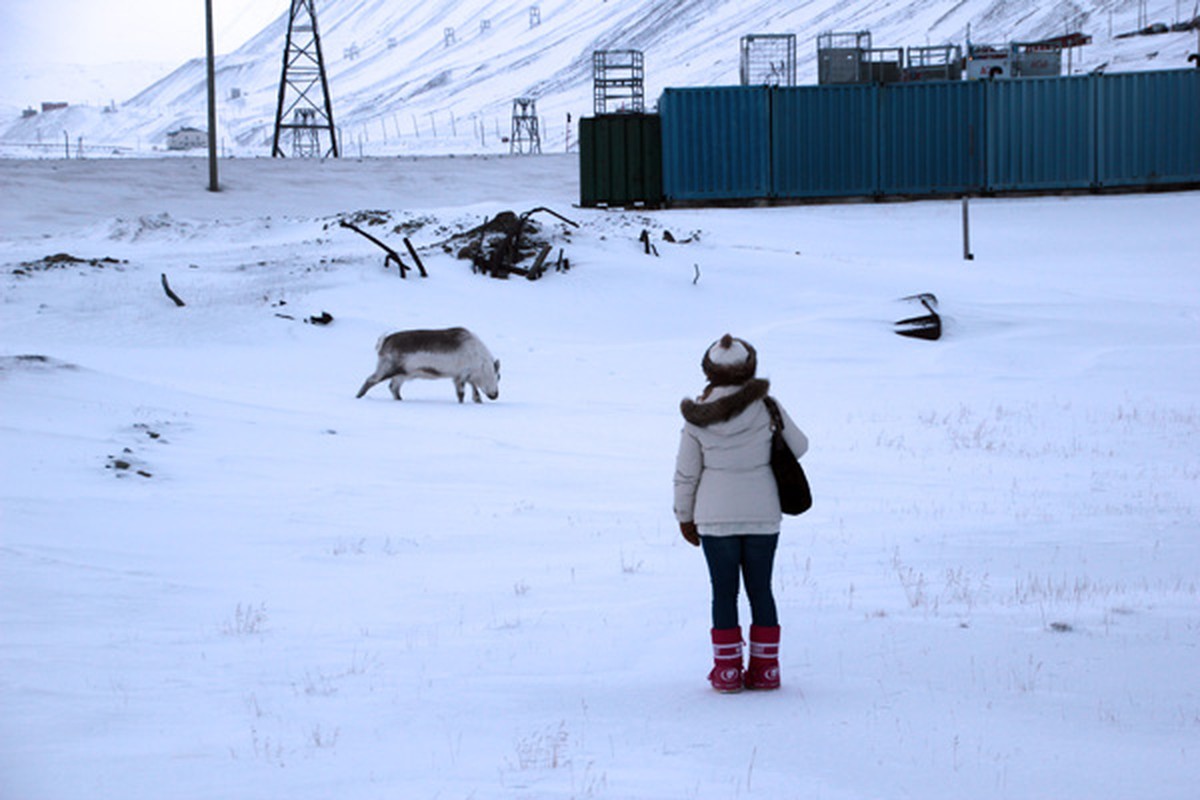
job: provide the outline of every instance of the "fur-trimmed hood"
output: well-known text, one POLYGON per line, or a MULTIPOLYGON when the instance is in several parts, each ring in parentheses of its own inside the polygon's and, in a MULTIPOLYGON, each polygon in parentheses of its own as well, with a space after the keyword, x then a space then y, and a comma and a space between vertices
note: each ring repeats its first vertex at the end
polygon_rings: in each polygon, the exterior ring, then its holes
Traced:
POLYGON ((731 391, 722 392, 711 386, 699 400, 685 399, 679 404, 682 415, 686 421, 699 427, 706 427, 730 420, 745 410, 753 403, 767 396, 770 386, 768 380, 755 378, 735 387, 728 387, 731 391), (712 394, 717 395, 711 399, 705 399, 712 394))

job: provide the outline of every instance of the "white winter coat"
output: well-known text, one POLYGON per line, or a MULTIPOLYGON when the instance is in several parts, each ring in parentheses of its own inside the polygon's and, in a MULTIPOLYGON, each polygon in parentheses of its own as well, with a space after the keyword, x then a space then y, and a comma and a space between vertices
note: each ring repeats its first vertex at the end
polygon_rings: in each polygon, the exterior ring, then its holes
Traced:
MULTIPOLYGON (((694 521, 702 535, 770 534, 780 531, 781 513, 776 484, 770 466, 771 419, 763 400, 770 388, 767 380, 753 379, 744 384, 714 387, 703 399, 684 400, 680 407, 686 421, 681 434, 674 479, 674 512, 679 522, 694 521)), ((776 400, 784 424, 783 435, 795 455, 800 458, 808 449, 808 439, 776 400)))

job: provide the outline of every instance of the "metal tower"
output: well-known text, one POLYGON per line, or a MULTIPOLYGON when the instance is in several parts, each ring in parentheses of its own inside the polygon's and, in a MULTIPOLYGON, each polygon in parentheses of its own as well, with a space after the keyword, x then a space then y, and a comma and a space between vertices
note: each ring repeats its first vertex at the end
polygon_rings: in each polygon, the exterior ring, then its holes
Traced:
POLYGON ((283 131, 292 131, 293 155, 302 157, 339 155, 331 101, 319 37, 314 0, 291 0, 291 6, 281 74, 272 153, 273 157, 285 157, 281 142, 283 131), (329 146, 322 152, 320 137, 322 130, 328 134, 329 146))
POLYGON ((519 154, 541 154, 541 148, 538 118, 536 108, 536 102, 533 98, 524 97, 513 100, 512 123, 512 133, 510 143, 510 153, 519 154))

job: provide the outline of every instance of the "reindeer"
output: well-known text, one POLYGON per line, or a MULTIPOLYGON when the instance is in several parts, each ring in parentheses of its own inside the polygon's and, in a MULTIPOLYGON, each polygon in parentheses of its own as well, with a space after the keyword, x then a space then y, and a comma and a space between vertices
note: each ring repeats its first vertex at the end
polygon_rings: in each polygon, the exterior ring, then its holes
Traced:
POLYGON ((378 363, 374 373, 365 380, 356 397, 361 398, 376 384, 390 379, 389 388, 395 400, 401 400, 400 388, 406 380, 448 378, 453 381, 459 403, 464 402, 465 386, 470 383, 474 402, 481 403, 481 388, 490 400, 496 400, 499 395, 500 361, 492 357, 486 346, 470 331, 460 326, 448 329, 400 331, 382 336, 377 343, 378 363))

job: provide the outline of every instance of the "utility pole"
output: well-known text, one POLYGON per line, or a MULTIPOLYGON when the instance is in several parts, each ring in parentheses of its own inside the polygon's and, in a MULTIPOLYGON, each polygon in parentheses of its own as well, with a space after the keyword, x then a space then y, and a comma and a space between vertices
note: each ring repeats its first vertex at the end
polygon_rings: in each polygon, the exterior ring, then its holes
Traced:
POLYGON ((212 0, 205 0, 206 26, 207 82, 208 126, 209 191, 215 192, 219 191, 217 151, 216 142, 216 112, 215 89, 214 48, 212 12, 212 0))

